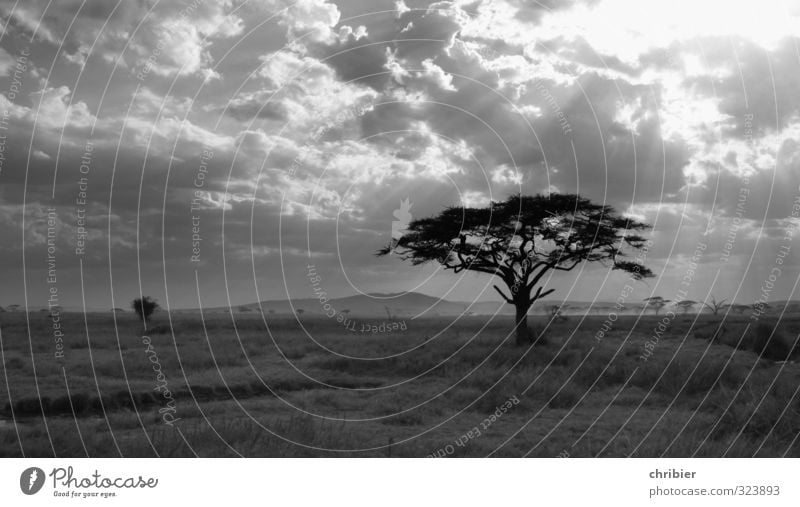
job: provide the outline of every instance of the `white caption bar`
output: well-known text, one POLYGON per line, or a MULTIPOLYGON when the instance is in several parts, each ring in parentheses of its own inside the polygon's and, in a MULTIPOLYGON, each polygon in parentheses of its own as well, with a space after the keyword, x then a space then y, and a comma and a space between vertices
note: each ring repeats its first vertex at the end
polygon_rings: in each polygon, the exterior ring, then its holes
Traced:
POLYGON ((611 505, 750 505, 767 506, 800 505, 800 459, 687 460, 625 459, 552 459, 546 460, 490 459, 441 460, 437 459, 380 460, 354 459, 132 459, 126 460, 104 459, 0 459, 0 491, 4 505, 81 505, 86 503, 114 506, 168 505, 172 502, 196 502, 200 505, 258 505, 395 506, 441 505, 488 506, 512 502, 516 505, 579 505, 575 502, 601 502, 611 505))

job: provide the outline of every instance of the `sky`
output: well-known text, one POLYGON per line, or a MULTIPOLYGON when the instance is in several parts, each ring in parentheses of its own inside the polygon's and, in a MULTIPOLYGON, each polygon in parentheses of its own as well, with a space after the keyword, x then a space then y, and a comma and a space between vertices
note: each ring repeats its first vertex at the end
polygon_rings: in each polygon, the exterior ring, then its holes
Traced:
MULTIPOLYGON (((800 212, 800 2, 577 0, 485 0, 428 2, 375 0, 122 0, 0 1, 0 277, 0 305, 45 306, 56 297, 62 307, 124 308, 139 294, 152 295, 166 308, 238 305, 260 300, 313 297, 312 271, 330 299, 358 294, 415 291, 454 300, 494 300, 493 280, 483 274, 443 272, 437 265, 412 266, 395 257, 373 255, 390 241, 398 216, 427 217, 448 206, 481 206, 517 193, 575 192, 653 225, 646 263, 658 276, 636 284, 634 299, 658 295, 673 300, 682 288, 689 299, 774 300, 796 297, 800 246, 794 236, 800 212)), ((556 299, 616 300, 628 278, 601 265, 588 264, 546 280, 556 299)))

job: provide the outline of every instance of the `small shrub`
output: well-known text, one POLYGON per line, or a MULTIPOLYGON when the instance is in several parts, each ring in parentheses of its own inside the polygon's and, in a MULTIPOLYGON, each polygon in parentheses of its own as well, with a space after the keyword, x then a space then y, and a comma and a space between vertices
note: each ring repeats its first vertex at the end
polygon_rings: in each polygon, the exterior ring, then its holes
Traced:
POLYGON ((5 366, 6 370, 12 370, 16 369, 19 370, 24 369, 26 365, 25 361, 21 358, 16 356, 10 358, 5 361, 5 366))
POLYGON ((69 397, 65 396, 61 396, 54 398, 50 406, 50 415, 59 414, 66 414, 71 413, 71 407, 69 397))
POLYGON ((778 329, 764 322, 760 322, 751 331, 749 335, 746 339, 745 347, 767 359, 778 361, 788 360, 794 356, 793 347, 778 329))
POLYGON ((145 392, 136 393, 135 398, 137 409, 141 410, 142 409, 153 405, 157 403, 158 399, 155 393, 148 391, 143 391, 145 392))
POLYGON ((268 383, 273 390, 282 391, 286 392, 308 390, 318 388, 320 384, 308 379, 300 379, 296 380, 282 380, 272 383, 268 383))
POLYGON ((742 368, 731 364, 726 367, 726 361, 724 357, 706 357, 701 360, 699 365, 684 359, 678 359, 674 361, 664 370, 665 365, 661 363, 648 363, 637 371, 630 384, 648 390, 652 388, 655 392, 672 397, 680 395, 689 396, 707 393, 718 386, 735 388, 742 384, 745 374, 742 368))
POLYGON ((267 385, 262 381, 258 380, 259 381, 254 381, 250 383, 250 387, 254 395, 258 396, 259 395, 271 395, 273 391, 270 391, 271 387, 267 385))
POLYGON ((112 408, 127 409, 133 410, 134 406, 134 399, 132 393, 126 390, 119 390, 113 394, 111 398, 112 402, 111 401, 112 408))
POLYGON ((73 393, 71 396, 71 400, 72 408, 76 414, 81 414, 86 412, 90 407, 90 397, 85 393, 73 393))
POLYGON ((214 391, 213 387, 200 385, 191 386, 191 391, 195 398, 202 400, 212 399, 213 397, 214 391))
POLYGON ((712 438, 717 440, 737 435, 741 432, 741 437, 752 437, 761 441, 769 435, 781 442, 793 441, 800 432, 800 412, 791 399, 792 395, 776 392, 774 389, 762 398, 759 392, 741 391, 729 408, 721 416, 712 434, 712 438))
POLYGON ((233 397, 237 399, 251 397, 253 393, 252 389, 248 383, 241 384, 229 385, 230 391, 233 397))
POLYGON ((15 416, 37 416, 42 414, 42 408, 46 414, 50 411, 51 399, 48 397, 42 397, 41 399, 34 397, 20 399, 14 402, 14 410, 15 416))

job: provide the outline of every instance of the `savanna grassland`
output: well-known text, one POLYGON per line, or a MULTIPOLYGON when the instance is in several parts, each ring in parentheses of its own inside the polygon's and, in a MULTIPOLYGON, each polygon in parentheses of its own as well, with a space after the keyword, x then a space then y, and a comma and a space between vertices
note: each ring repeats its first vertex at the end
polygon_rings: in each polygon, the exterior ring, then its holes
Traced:
POLYGON ((539 337, 532 347, 514 347, 511 317, 424 318, 402 322, 406 330, 361 333, 363 319, 352 330, 323 316, 284 316, 250 314, 173 314, 171 320, 162 311, 153 318, 144 340, 140 322, 131 314, 62 314, 64 357, 58 360, 49 313, 5 313, 0 315, 3 372, 0 376, 0 456, 117 456, 360 456, 369 457, 480 456, 585 457, 593 456, 676 457, 800 456, 800 365, 793 362, 800 317, 762 317, 758 323, 741 316, 681 315, 663 322, 664 316, 621 316, 610 326, 603 316, 574 316, 549 324, 544 317, 533 317, 530 324, 539 337))

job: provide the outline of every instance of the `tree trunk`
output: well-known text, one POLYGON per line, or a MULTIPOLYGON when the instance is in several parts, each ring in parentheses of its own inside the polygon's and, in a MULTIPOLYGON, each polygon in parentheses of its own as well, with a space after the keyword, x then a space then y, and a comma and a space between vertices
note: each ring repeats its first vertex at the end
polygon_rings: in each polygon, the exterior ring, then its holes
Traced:
POLYGON ((515 320, 516 340, 516 346, 523 346, 531 344, 531 338, 528 331, 527 320, 527 314, 530 307, 530 302, 519 300, 515 302, 516 316, 515 320))

